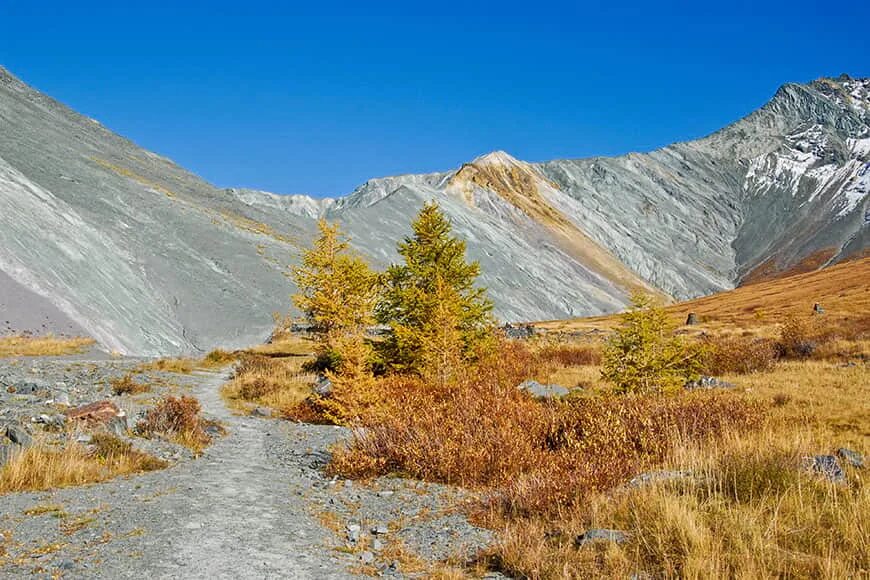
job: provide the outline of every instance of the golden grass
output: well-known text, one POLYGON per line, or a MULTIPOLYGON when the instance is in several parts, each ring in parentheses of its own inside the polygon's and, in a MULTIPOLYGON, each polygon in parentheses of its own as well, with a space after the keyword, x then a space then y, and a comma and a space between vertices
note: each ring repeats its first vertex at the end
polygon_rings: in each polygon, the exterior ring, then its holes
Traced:
POLYGON ((83 337, 62 338, 49 335, 40 337, 19 335, 0 337, 0 357, 37 356, 57 356, 83 353, 96 342, 92 339, 83 337))
POLYGON ((245 412, 256 406, 263 406, 272 409, 282 416, 290 416, 293 412, 311 393, 316 376, 302 370, 303 365, 311 358, 294 356, 276 358, 260 355, 247 355, 239 365, 232 380, 222 387, 221 394, 228 406, 236 411, 245 412))
MULTIPOLYGON (((863 577, 870 571, 870 492, 863 472, 845 466, 849 485, 832 484, 800 469, 802 456, 833 453, 845 446, 867 455, 870 450, 870 368, 863 363, 847 365, 839 360, 782 361, 764 372, 723 375, 723 379, 736 384, 735 396, 769 405, 767 426, 759 431, 732 431, 724 437, 699 444, 679 443, 659 468, 694 472, 695 476, 677 483, 597 493, 586 502, 556 514, 539 514, 521 518, 486 517, 499 534, 496 545, 481 558, 487 565, 520 577, 547 579, 629 576, 641 570, 655 577, 715 578, 816 577, 836 578, 863 577), (573 540, 592 526, 627 531, 631 539, 624 545, 603 542, 578 548, 573 540)), ((595 375, 596 367, 556 369, 553 379, 572 373, 592 383, 590 397, 607 388, 595 375)), ((867 342, 838 341, 836 352, 863 352, 867 342)))
POLYGON ((813 577, 837 578, 862 577, 870 570, 870 531, 866 514, 870 513, 870 490, 856 470, 847 469, 850 485, 833 484, 800 469, 800 457, 826 450, 812 432, 785 429, 776 420, 766 429, 750 436, 738 433, 703 446, 681 445, 665 468, 692 471, 692 476, 673 483, 662 483, 597 495, 585 505, 554 518, 532 518, 504 522, 498 542, 486 557, 492 566, 520 577, 548 579, 600 577, 626 577, 640 570, 654 577, 719 578, 813 577), (608 528, 627 532, 629 541, 622 545, 606 542, 578 547, 574 539, 588 528, 608 528))
MULTIPOLYGON (((683 325, 689 312, 697 313, 701 324, 689 328, 695 332, 706 330, 737 332, 744 329, 759 330, 770 326, 769 334, 775 334, 777 325, 791 315, 805 316, 810 314, 814 303, 820 303, 826 312, 823 318, 825 324, 849 330, 851 334, 870 333, 870 257, 843 263, 815 272, 744 286, 729 291, 665 307, 673 323, 683 325)), ((609 329, 619 322, 618 316, 611 315, 560 321, 549 321, 535 324, 541 328, 554 331, 609 329)))
POLYGON ((141 373, 152 371, 157 371, 181 374, 189 374, 197 368, 198 361, 190 358, 164 358, 142 363, 135 368, 136 372, 141 373))
POLYGON ((130 444, 109 435, 103 435, 101 439, 95 438, 96 451, 90 451, 81 445, 71 442, 63 449, 59 449, 38 445, 24 449, 0 469, 0 494, 27 491, 40 491, 105 481, 116 477, 160 469, 166 466, 165 462, 134 449, 130 444))

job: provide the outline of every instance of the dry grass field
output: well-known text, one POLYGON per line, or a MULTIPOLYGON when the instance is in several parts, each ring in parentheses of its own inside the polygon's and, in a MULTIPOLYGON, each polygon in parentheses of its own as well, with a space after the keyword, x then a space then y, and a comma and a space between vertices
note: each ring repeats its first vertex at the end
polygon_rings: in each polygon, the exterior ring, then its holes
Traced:
POLYGON ((39 337, 35 336, 13 335, 0 337, 0 357, 41 356, 57 356, 83 353, 96 342, 90 338, 78 337, 66 338, 49 335, 39 337))
MULTIPOLYGON (((699 317, 700 323, 697 328, 735 332, 747 329, 759 332, 774 330, 787 315, 803 315, 811 313, 814 303, 820 303, 824 309, 826 318, 833 327, 870 327, 870 257, 843 263, 818 271, 739 287, 730 291, 667 306, 667 310, 675 324, 683 324, 691 311, 699 317)), ((612 315, 560 321, 550 321, 534 324, 548 331, 577 331, 610 328, 618 322, 618 316, 612 315)))

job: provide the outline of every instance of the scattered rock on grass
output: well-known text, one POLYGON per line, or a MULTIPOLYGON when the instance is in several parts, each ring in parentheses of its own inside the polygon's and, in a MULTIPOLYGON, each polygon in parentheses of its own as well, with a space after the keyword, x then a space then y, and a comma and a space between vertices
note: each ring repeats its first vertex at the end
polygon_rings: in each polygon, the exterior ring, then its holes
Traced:
POLYGON ((835 483, 841 483, 845 482, 845 475, 836 456, 830 455, 817 455, 803 458, 805 468, 814 473, 822 476, 835 483))
POLYGON ((685 384, 685 388, 690 389, 702 389, 725 388, 732 388, 736 386, 735 384, 725 381, 723 381, 715 377, 709 376, 702 376, 696 381, 691 381, 685 384))
POLYGON ((314 387, 314 392, 319 396, 323 397, 327 397, 332 394, 333 386, 332 382, 326 377, 321 377, 317 382, 314 387))
POLYGON ((613 542, 619 544, 623 543, 628 539, 628 535, 624 532, 619 530, 602 528, 591 528, 584 533, 578 536, 575 540, 575 544, 579 547, 591 542, 602 541, 613 542))
POLYGON ((77 420, 91 423, 106 424, 114 419, 126 415, 114 403, 104 400, 78 407, 67 411, 67 417, 71 420, 77 420))
POLYGON ((519 390, 524 390, 536 398, 542 398, 546 399, 559 398, 563 397, 569 394, 569 390, 563 386, 554 384, 550 385, 545 385, 533 380, 528 380, 518 385, 519 390))
POLYGON ((840 448, 837 453, 839 457, 846 461, 850 465, 854 467, 860 468, 864 468, 864 457, 859 453, 850 449, 846 448, 840 448))
POLYGON ((630 480, 629 487, 639 487, 643 485, 660 482, 671 481, 687 478, 693 475, 691 471, 671 470, 664 470, 660 471, 654 471, 642 473, 630 480))
POLYGON ((33 442, 31 435, 23 428, 17 425, 8 425, 5 429, 5 435, 11 442, 24 447, 30 446, 33 442))

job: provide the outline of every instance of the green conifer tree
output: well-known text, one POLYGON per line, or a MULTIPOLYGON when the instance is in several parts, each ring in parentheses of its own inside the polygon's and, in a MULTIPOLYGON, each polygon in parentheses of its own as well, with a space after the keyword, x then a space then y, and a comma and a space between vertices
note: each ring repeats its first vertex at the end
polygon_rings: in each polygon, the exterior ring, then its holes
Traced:
POLYGON ((443 381, 451 372, 439 367, 456 364, 457 359, 468 359, 491 333, 494 322, 491 314, 492 304, 486 296, 485 289, 474 285, 480 270, 479 263, 465 261, 466 243, 453 236, 450 222, 435 203, 426 203, 412 225, 413 234, 398 245, 398 252, 404 259, 404 264, 392 265, 383 276, 382 296, 375 309, 377 321, 390 325, 392 331, 380 346, 384 362, 389 368, 437 376, 443 381))

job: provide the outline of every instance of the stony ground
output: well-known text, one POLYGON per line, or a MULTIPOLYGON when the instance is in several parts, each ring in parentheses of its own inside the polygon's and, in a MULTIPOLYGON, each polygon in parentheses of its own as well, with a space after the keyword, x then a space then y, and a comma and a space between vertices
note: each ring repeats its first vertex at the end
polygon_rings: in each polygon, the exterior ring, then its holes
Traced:
MULTIPOLYGON (((224 405, 218 393, 226 372, 165 376, 160 390, 191 394, 199 399, 205 415, 222 423, 228 432, 196 459, 171 444, 132 439, 136 444, 172 461, 166 470, 79 488, 0 496, 0 577, 129 578, 147 576, 161 578, 341 578, 364 574, 399 577, 423 575, 431 562, 468 554, 488 542, 488 533, 470 525, 458 509, 468 496, 459 490, 398 479, 385 479, 364 483, 331 480, 323 472, 330 446, 349 434, 336 427, 297 424, 279 420, 233 414, 224 405)), ((33 383, 40 387, 32 394, 3 394, 1 422, 18 421, 57 409, 50 399, 60 388, 69 394, 73 405, 109 397, 105 382, 130 370, 136 361, 55 360, 0 363, 0 382, 33 383)), ((146 403, 126 399, 119 402, 135 416, 146 403)), ((31 428, 37 438, 40 429, 31 428)))

